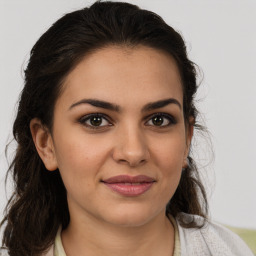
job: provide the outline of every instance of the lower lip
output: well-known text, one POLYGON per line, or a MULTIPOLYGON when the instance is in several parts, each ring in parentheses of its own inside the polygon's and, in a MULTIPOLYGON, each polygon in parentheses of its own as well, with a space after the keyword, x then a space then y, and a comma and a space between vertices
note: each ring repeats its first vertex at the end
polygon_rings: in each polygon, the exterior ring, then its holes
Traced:
POLYGON ((134 196, 138 196, 144 193, 150 189, 153 184, 153 182, 149 182, 151 183, 141 183, 137 185, 132 184, 118 183, 103 183, 107 186, 112 190, 124 196, 128 196, 132 197, 134 196))

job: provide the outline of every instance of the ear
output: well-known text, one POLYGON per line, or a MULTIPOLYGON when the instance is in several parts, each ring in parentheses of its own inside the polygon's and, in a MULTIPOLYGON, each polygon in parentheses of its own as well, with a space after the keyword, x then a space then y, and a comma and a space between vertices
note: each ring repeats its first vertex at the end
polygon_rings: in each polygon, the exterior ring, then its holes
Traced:
POLYGON ((34 143, 38 153, 44 164, 47 170, 52 171, 56 170, 58 167, 52 137, 49 131, 41 122, 42 121, 37 118, 35 118, 31 120, 30 125, 30 129, 34 143))
POLYGON ((184 155, 183 164, 182 168, 187 168, 188 165, 187 158, 189 154, 190 148, 191 143, 194 131, 194 127, 195 121, 193 117, 190 117, 189 120, 189 122, 187 126, 186 127, 186 147, 184 155))

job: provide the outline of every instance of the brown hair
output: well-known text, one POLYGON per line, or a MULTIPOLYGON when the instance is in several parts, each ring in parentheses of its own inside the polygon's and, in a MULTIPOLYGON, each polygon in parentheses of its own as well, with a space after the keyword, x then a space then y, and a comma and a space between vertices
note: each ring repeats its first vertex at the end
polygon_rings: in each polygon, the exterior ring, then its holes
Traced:
MULTIPOLYGON (((6 224, 3 237, 3 243, 8 249, 10 256, 26 256, 31 255, 36 256, 42 254, 53 242, 60 224, 65 229, 69 223, 69 213, 66 196, 66 191, 58 170, 51 172, 47 171, 35 148, 29 128, 30 120, 36 117, 40 119, 43 124, 51 130, 53 119, 53 112, 56 100, 60 93, 63 81, 67 75, 79 62, 86 54, 108 45, 123 45, 132 47, 142 45, 163 51, 172 56, 176 61, 182 78, 184 115, 187 126, 189 122, 189 117, 193 117, 195 121, 194 126, 201 129, 197 122, 197 110, 194 104, 194 97, 197 90, 196 72, 195 65, 188 59, 185 44, 180 34, 167 24, 156 14, 147 10, 143 10, 132 4, 116 2, 103 2, 97 1, 92 6, 65 15, 50 27, 40 38, 32 48, 28 65, 25 71, 25 84, 19 102, 18 112, 13 127, 13 134, 18 145, 14 159, 8 170, 13 176, 15 187, 14 192, 7 205, 5 215, 1 225, 6 224)), ((199 215, 205 217, 207 213, 207 202, 205 190, 200 180, 196 166, 193 160, 189 155, 189 165, 182 173, 181 179, 178 188, 166 208, 166 213, 176 217, 182 212, 199 215)), ((187 224, 180 218, 181 223, 190 227, 196 226, 194 222, 187 224)))

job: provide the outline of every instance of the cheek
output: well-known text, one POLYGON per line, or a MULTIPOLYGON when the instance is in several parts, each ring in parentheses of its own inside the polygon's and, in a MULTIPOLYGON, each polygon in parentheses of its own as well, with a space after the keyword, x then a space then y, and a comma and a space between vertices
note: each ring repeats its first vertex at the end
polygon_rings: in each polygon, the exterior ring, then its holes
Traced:
POLYGON ((92 141, 88 138, 84 138, 84 136, 70 136, 63 139, 63 136, 57 135, 56 138, 55 152, 59 170, 61 174, 64 183, 68 191, 75 187, 78 191, 86 189, 89 190, 94 185, 98 178, 98 174, 103 163, 106 157, 107 148, 102 145, 98 147, 97 139, 92 141))
MULTIPOLYGON (((180 180, 182 168, 186 146, 184 137, 180 136, 173 136, 173 137, 166 139, 162 141, 158 145, 160 146, 155 147, 155 151, 154 158, 159 170, 159 179, 161 182, 161 189, 165 199, 168 202, 175 192, 180 180)), ((159 195, 159 200, 162 200, 160 194, 159 195)))
POLYGON ((154 146, 154 152, 153 154, 156 161, 158 165, 162 167, 161 169, 166 170, 171 170, 175 171, 177 168, 177 170, 182 169, 182 166, 186 149, 186 145, 184 137, 180 136, 172 136, 161 141, 154 146))
POLYGON ((94 165, 95 167, 104 160, 109 149, 108 148, 107 143, 102 143, 102 138, 99 136, 93 136, 87 135, 82 131, 80 132, 74 132, 71 134, 66 134, 66 136, 59 134, 56 135, 56 141, 55 150, 57 161, 59 165, 59 169, 67 169, 71 168, 74 171, 78 171, 82 168, 84 172, 91 168, 92 169, 94 165))
POLYGON ((60 150, 57 154, 57 160, 60 173, 69 198, 72 198, 72 201, 77 201, 77 202, 86 200, 84 196, 86 194, 86 198, 92 197, 91 192, 95 187, 95 182, 97 175, 98 171, 97 160, 99 161, 93 152, 83 145, 71 143, 71 144, 60 145, 60 150))

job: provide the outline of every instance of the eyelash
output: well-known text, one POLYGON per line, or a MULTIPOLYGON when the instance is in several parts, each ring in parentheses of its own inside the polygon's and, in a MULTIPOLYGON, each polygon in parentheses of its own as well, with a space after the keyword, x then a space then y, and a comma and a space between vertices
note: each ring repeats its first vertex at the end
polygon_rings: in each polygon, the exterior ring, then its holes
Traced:
MULTIPOLYGON (((99 129, 103 129, 109 126, 112 126, 113 124, 111 120, 107 115, 100 113, 92 113, 94 114, 89 114, 84 116, 78 120, 79 122, 80 123, 90 129, 99 130, 99 129), (93 118, 94 117, 98 118, 97 117, 101 118, 101 120, 104 120, 109 123, 107 125, 103 125, 95 126, 91 124, 88 124, 85 122, 90 121, 91 123, 91 118, 93 118)), ((144 119, 147 120, 145 124, 147 126, 151 126, 159 128, 164 128, 169 127, 176 124, 177 122, 175 118, 172 115, 164 113, 156 113, 154 114, 149 116, 144 119), (161 117, 164 119, 162 120, 167 119, 167 121, 168 123, 164 125, 154 125, 152 119, 156 117, 161 117), (146 124, 150 122, 151 120, 152 124, 146 124)))

